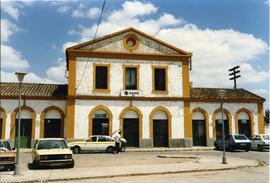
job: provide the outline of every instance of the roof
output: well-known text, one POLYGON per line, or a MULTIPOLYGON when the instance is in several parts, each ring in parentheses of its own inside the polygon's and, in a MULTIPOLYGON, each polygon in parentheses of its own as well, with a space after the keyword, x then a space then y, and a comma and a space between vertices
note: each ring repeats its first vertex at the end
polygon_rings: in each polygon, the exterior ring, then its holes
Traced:
MULTIPOLYGON (((248 102, 259 101, 265 101, 265 99, 248 91, 244 89, 235 89, 213 88, 190 88, 191 101, 205 101, 203 102, 212 101, 216 101, 221 99, 218 94, 219 90, 222 89, 226 91, 224 98, 228 101, 244 101, 248 102)), ((67 94, 68 86, 61 84, 51 84, 29 83, 22 83, 22 94, 23 98, 27 98, 32 99, 30 98, 47 99, 63 99, 63 100, 67 98, 67 94)), ((0 94, 1 98, 18 98, 18 87, 19 89, 18 83, 0 82, 0 94)))
POLYGON ((78 49, 82 47, 96 43, 104 40, 107 39, 117 36, 126 32, 132 31, 145 37, 159 43, 160 44, 172 49, 173 50, 174 50, 180 54, 186 55, 188 56, 192 56, 192 53, 188 52, 176 47, 165 42, 152 36, 147 34, 132 27, 126 29, 107 35, 106 35, 102 37, 89 41, 73 46, 66 49, 66 52, 70 51, 68 50, 73 50, 78 49))
POLYGON ((244 100, 261 101, 265 101, 265 99, 248 91, 244 89, 232 89, 216 88, 191 88, 190 91, 190 93, 192 100, 203 100, 203 101, 207 100, 209 101, 214 100, 221 99, 219 95, 219 91, 222 89, 223 90, 225 90, 225 94, 224 99, 227 100, 233 101, 234 100, 244 100))
MULTIPOLYGON (((22 97, 32 98, 51 99, 66 99, 67 93, 67 85, 55 84, 49 84, 31 83, 23 83, 22 86, 22 97)), ((0 82, 0 94, 1 98, 13 98, 18 97, 19 92, 18 94, 19 85, 18 83, 4 82, 0 82)))

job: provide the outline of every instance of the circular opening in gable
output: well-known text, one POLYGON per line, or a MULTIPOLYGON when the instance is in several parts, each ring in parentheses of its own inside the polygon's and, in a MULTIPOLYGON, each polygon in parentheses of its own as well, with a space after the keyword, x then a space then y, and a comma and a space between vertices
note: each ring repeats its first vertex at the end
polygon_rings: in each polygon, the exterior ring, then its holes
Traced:
POLYGON ((123 41, 123 44, 126 49, 130 51, 132 51, 138 48, 139 44, 139 42, 138 38, 134 35, 129 35, 125 37, 123 41))

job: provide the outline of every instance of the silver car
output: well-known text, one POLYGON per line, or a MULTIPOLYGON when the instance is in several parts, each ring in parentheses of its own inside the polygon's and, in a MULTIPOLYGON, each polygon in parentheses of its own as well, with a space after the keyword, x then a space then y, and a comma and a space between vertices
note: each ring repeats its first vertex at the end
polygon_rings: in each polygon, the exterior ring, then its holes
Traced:
POLYGON ((264 149, 269 149, 270 139, 270 135, 266 134, 262 134, 260 135, 255 135, 251 138, 250 142, 251 140, 251 149, 254 150, 262 151, 264 149))

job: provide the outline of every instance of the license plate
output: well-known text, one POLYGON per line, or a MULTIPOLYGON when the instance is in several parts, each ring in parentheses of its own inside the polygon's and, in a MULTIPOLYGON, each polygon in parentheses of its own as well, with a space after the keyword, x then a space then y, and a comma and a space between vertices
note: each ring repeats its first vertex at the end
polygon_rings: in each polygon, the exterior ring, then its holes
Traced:
POLYGON ((240 144, 240 146, 245 146, 245 144, 240 144))
POLYGON ((50 163, 51 166, 61 166, 62 164, 63 163, 55 162, 54 163, 50 163))

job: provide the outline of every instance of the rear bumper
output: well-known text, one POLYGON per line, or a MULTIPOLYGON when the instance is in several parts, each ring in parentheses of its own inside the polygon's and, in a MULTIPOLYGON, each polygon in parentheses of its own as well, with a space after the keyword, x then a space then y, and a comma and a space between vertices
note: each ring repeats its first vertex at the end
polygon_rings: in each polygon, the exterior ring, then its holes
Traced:
POLYGON ((261 147, 263 149, 269 149, 269 144, 262 144, 261 147))

